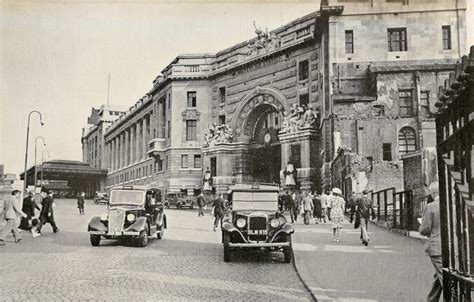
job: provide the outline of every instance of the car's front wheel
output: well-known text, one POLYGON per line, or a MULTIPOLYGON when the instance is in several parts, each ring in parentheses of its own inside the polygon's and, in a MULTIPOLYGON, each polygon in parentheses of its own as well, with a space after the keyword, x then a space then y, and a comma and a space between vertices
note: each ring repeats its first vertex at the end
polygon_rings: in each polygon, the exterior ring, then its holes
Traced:
POLYGON ((230 233, 224 231, 223 234, 224 253, 224 262, 230 262, 231 255, 231 251, 229 246, 230 240, 230 233))
POLYGON ((148 243, 148 226, 146 225, 144 230, 140 233, 138 240, 138 246, 141 247, 146 247, 148 243))
POLYGON ((92 234, 90 236, 90 241, 92 246, 99 246, 101 240, 101 236, 100 235, 96 235, 92 234))
POLYGON ((291 235, 287 233, 285 242, 287 242, 291 245, 283 247, 284 262, 286 263, 290 263, 292 258, 292 252, 291 235))

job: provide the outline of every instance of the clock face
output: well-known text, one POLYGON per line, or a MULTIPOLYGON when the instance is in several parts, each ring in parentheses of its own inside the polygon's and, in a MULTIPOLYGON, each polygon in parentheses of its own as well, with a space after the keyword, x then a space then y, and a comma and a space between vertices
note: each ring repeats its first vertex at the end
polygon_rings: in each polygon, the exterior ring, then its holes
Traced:
POLYGON ((266 143, 270 143, 271 139, 271 137, 270 133, 266 133, 264 136, 264 142, 266 143))

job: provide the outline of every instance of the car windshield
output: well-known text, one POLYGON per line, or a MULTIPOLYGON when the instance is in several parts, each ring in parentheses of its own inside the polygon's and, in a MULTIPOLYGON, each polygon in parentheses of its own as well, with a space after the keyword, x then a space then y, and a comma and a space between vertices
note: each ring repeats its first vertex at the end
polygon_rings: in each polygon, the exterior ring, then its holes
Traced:
POLYGON ((109 200, 110 205, 140 205, 144 204, 145 200, 145 193, 144 191, 132 190, 113 190, 110 195, 110 202, 109 200))
POLYGON ((273 211, 278 211, 278 192, 256 192, 249 191, 247 192, 233 192, 232 209, 235 210, 250 210, 273 211))

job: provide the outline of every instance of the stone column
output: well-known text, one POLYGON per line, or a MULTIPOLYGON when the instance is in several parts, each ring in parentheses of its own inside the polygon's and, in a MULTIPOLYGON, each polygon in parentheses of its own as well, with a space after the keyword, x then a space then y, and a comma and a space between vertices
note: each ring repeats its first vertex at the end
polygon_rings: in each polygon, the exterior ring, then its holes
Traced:
POLYGON ((117 135, 114 139, 115 150, 114 161, 115 169, 113 170, 117 170, 119 167, 119 147, 120 149, 118 137, 117 135))
POLYGON ((135 145, 136 147, 135 140, 135 125, 132 125, 130 128, 130 162, 133 163, 135 162, 135 145))
POLYGON ((124 166, 128 166, 130 163, 130 141, 129 129, 128 129, 124 131, 125 147, 125 161, 124 166))
POLYGON ((141 151, 140 153, 141 147, 141 137, 140 133, 141 129, 141 122, 139 119, 136 124, 136 140, 135 153, 135 157, 136 161, 140 161, 141 157, 141 151))
POLYGON ((148 118, 146 115, 143 119, 142 132, 142 149, 141 156, 140 158, 144 159, 146 155, 148 142, 147 140, 148 140, 147 130, 148 118))

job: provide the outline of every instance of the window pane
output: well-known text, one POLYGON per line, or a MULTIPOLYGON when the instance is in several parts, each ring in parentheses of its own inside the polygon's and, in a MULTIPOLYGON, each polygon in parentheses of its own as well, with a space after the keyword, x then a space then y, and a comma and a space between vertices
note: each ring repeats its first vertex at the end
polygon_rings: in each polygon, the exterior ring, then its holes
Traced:
POLYGON ((181 168, 188 168, 188 155, 181 155, 181 168))
POLYGON ((194 155, 194 168, 202 168, 202 166, 201 155, 194 155))

